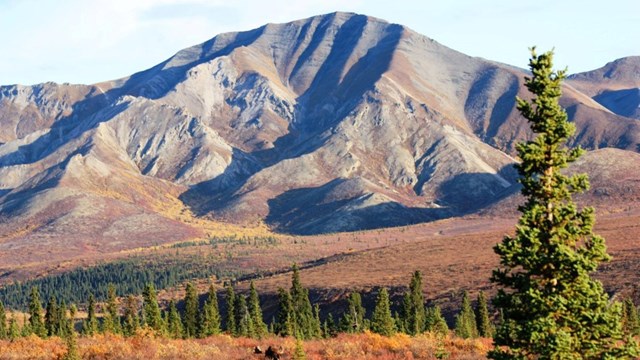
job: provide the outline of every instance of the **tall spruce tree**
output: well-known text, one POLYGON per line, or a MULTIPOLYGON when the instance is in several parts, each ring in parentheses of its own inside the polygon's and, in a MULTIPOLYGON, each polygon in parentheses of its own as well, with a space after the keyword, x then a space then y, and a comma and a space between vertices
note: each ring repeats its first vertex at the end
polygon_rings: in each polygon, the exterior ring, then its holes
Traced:
POLYGON ((206 337, 217 334, 221 333, 221 321, 216 291, 213 285, 210 285, 208 293, 208 297, 204 305, 201 319, 200 328, 200 337, 206 337))
POLYGON ((400 315, 403 321, 403 325, 404 331, 411 335, 415 335, 421 333, 425 330, 425 315, 424 296, 422 290, 422 275, 420 271, 416 270, 412 276, 409 287, 409 291, 403 297, 402 307, 400 315))
POLYGON ((168 314, 167 319, 167 330, 169 336, 175 339, 180 339, 183 335, 183 331, 182 320, 179 313, 173 300, 171 300, 169 304, 168 314))
POLYGON ((83 325, 83 333, 90 336, 95 335, 98 331, 98 321, 96 315, 96 307, 94 295, 91 292, 89 295, 87 309, 87 318, 83 325))
POLYGON ((276 325, 273 327, 276 333, 282 336, 291 336, 295 335, 295 314, 291 297, 290 293, 286 290, 280 287, 278 290, 279 308, 276 325))
POLYGON ((267 335, 268 331, 267 327, 264 321, 258 293, 252 280, 250 283, 250 289, 248 303, 248 308, 252 321, 253 325, 254 337, 261 338, 267 335))
MULTIPOLYGON (((29 325, 27 329, 29 331, 22 331, 25 332, 32 333, 38 336, 43 338, 47 336, 47 331, 45 327, 43 315, 43 310, 38 289, 35 286, 31 288, 31 292, 29 298, 29 304, 28 308, 29 312, 29 325)), ((23 330, 24 328, 27 326, 23 326, 23 330)))
POLYGON ((441 309, 439 306, 436 305, 426 308, 425 315, 425 326, 426 330, 434 333, 446 335, 449 331, 449 328, 445 319, 442 314, 441 309))
POLYGON ((493 337, 494 328, 489 315, 487 300, 483 291, 480 291, 478 295, 475 310, 475 315, 477 327, 478 335, 481 337, 493 337))
POLYGON ((184 325, 183 327, 184 331, 184 336, 187 338, 192 338, 197 336, 198 322, 199 307, 198 296, 195 288, 192 283, 188 282, 186 286, 184 302, 185 306, 184 319, 183 317, 184 325))
POLYGON ((392 336, 395 332, 395 327, 394 320, 391 313, 389 295, 387 289, 383 287, 378 294, 371 320, 371 331, 386 336, 392 336))
POLYGON ((55 296, 50 296, 47 304, 45 318, 45 327, 49 336, 53 336, 57 335, 57 331, 59 323, 58 317, 59 315, 58 304, 55 296))
POLYGON ((139 327, 140 322, 138 314, 138 301, 133 295, 129 295, 126 300, 124 310, 123 319, 124 317, 123 330, 123 334, 127 336, 131 336, 135 334, 139 327))
POLYGON ((365 329, 365 309, 362 304, 361 295, 357 292, 351 292, 347 300, 347 308, 340 321, 340 330, 347 333, 362 333, 365 329))
POLYGON ((238 293, 235 298, 235 305, 236 329, 235 336, 248 337, 254 337, 254 328, 251 316, 249 312, 246 300, 244 296, 238 293))
POLYGON ((107 291, 107 301, 105 314, 103 322, 103 331, 115 334, 121 333, 121 326, 120 319, 118 313, 116 290, 114 284, 109 284, 107 291))
POLYGON ((143 294, 143 310, 144 324, 148 326, 152 329, 158 332, 162 332, 164 329, 164 325, 162 317, 161 312, 157 299, 157 294, 154 286, 152 283, 148 283, 145 287, 143 294))
POLYGON ((1 300, 0 302, 0 340, 3 340, 8 338, 8 327, 5 309, 3 304, 1 300))
POLYGON ((292 285, 290 290, 291 300, 294 314, 294 335, 299 337, 302 339, 309 339, 319 337, 322 335, 316 332, 320 324, 316 324, 316 320, 313 313, 313 309, 309 299, 308 289, 304 288, 301 283, 298 265, 293 264, 292 285))
POLYGON ((478 336, 478 331, 476 325, 476 318, 469 299, 468 294, 465 290, 463 293, 461 308, 460 312, 457 315, 455 321, 455 331, 458 336, 464 338, 474 338, 478 336))
POLYGON ((226 288, 226 306, 227 304, 226 313, 226 330, 229 335, 235 335, 237 331, 236 329, 237 323, 236 325, 235 306, 236 298, 234 290, 232 285, 228 284, 226 288))
POLYGON ((8 336, 9 340, 15 340, 21 336, 21 331, 14 313, 11 318, 9 322, 8 336))
POLYGON ((620 321, 620 307, 610 304, 601 284, 590 277, 600 262, 609 260, 603 238, 593 234, 594 209, 589 207, 579 210, 572 200, 572 194, 586 190, 589 185, 586 175, 566 176, 560 171, 584 153, 580 147, 569 149, 564 144, 575 133, 575 126, 569 122, 566 112, 558 103, 561 93, 561 84, 566 72, 552 70, 553 52, 537 55, 534 47, 529 65, 533 76, 525 78, 525 86, 534 95, 532 100, 517 99, 517 108, 537 135, 533 140, 520 143, 516 147, 521 163, 516 166, 526 201, 519 209, 522 214, 517 226, 515 236, 507 236, 494 249, 500 258, 500 267, 493 272, 492 281, 502 287, 494 300, 495 306, 503 311, 504 321, 494 336, 495 349, 488 354, 492 359, 583 359, 628 358, 637 352, 637 345, 631 341, 624 341, 620 321))

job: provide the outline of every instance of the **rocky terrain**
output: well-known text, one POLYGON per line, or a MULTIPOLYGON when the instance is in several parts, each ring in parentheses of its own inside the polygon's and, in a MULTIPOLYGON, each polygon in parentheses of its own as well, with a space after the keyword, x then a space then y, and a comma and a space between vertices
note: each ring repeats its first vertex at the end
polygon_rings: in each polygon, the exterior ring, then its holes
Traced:
MULTIPOLYGON (((347 13, 334 13, 282 24, 269 24, 251 31, 221 34, 206 42, 181 51, 157 66, 125 78, 91 85, 43 84, 32 86, 10 85, 0 87, 0 251, 10 260, 14 255, 35 251, 59 260, 88 251, 106 252, 206 236, 200 221, 207 219, 240 225, 265 223, 277 231, 301 234, 315 234, 411 224, 484 211, 502 211, 517 191, 514 144, 530 137, 528 126, 514 108, 515 96, 528 96, 523 89, 525 70, 459 53, 405 27, 366 16, 347 13)), ((623 208, 636 205, 640 187, 637 177, 640 137, 640 56, 620 59, 591 72, 571 75, 565 85, 562 103, 579 129, 571 144, 589 149, 614 148, 586 155, 575 168, 590 172, 595 186, 586 197, 605 207, 623 208)))

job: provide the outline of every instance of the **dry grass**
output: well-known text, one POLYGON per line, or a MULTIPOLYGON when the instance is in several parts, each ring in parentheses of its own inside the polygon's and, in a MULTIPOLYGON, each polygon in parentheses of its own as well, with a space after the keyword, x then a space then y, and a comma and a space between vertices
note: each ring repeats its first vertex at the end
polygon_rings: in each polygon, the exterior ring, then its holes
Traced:
MULTIPOLYGON (((82 337, 78 339, 79 352, 83 359, 143 359, 147 360, 164 359, 187 360, 210 359, 264 359, 263 355, 255 355, 253 349, 259 345, 264 351, 269 345, 277 348, 282 347, 284 354, 283 359, 290 359, 295 347, 295 339, 274 337, 260 340, 241 338, 234 338, 224 335, 194 340, 173 340, 156 337, 151 332, 142 331, 130 338, 112 335, 100 335, 92 337, 82 337)), ((486 359, 485 354, 491 347, 491 339, 465 339, 438 336, 428 333, 414 337, 401 334, 390 337, 385 337, 370 333, 362 334, 342 334, 335 338, 307 341, 303 345, 308 359, 352 359, 356 360, 429 359, 445 358, 450 359, 486 359)), ((0 360, 51 360, 60 359, 66 352, 65 342, 58 337, 45 340, 32 336, 11 342, 0 341, 0 360)))

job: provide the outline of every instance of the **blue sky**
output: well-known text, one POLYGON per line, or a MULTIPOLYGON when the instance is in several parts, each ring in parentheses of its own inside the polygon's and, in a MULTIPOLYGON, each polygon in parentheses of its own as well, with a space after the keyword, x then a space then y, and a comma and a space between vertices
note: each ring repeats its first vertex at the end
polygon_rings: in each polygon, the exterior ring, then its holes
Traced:
POLYGON ((0 84, 30 84, 48 81, 79 83, 92 83, 123 77, 157 64, 181 49, 205 41, 221 32, 247 30, 271 22, 284 22, 335 11, 350 11, 377 17, 407 26, 447 46, 465 53, 526 68, 529 46, 536 44, 541 51, 555 47, 557 67, 568 67, 570 73, 594 69, 623 56, 640 55, 640 0, 535 0, 421 0, 413 1, 389 0, 81 0, 0 0, 0 84))

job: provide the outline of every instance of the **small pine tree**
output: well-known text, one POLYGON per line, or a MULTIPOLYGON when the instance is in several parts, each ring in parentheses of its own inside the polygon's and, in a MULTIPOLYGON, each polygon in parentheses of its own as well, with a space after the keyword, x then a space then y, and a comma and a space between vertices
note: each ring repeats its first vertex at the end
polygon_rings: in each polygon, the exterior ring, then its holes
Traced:
POLYGON ((203 308, 203 315, 201 319, 200 330, 201 337, 207 337, 213 335, 219 334, 221 331, 220 327, 221 325, 221 320, 219 310, 217 297, 215 289, 212 284, 209 289, 208 296, 203 308))
POLYGON ((626 299, 623 304, 623 309, 622 324, 625 334, 628 334, 634 336, 640 335, 640 320, 637 308, 636 307, 631 299, 626 299))
POLYGON ((179 313, 173 300, 171 300, 169 304, 169 310, 167 318, 167 328, 169 336, 175 339, 179 339, 183 337, 183 333, 182 320, 179 313))
POLYGON ((45 316, 45 327, 47 331, 48 336, 52 336, 56 335, 59 321, 58 320, 59 313, 57 300, 54 296, 50 296, 49 300, 47 304, 45 316))
POLYGON ((296 338, 296 341, 293 356, 292 354, 292 359, 295 360, 306 360, 306 353, 305 353, 302 341, 300 338, 296 338))
POLYGON ((235 336, 246 337, 254 337, 254 328, 251 316, 248 309, 245 297, 241 295, 236 295, 235 311, 236 323, 236 331, 235 336))
POLYGON ((389 295, 387 289, 383 287, 380 291, 377 297, 371 321, 371 331, 386 336, 392 336, 395 332, 395 327, 394 320, 391 314, 389 295))
POLYGON ((294 325, 293 332, 303 339, 309 339, 319 337, 318 329, 320 328, 320 324, 316 323, 309 297, 308 290, 302 286, 298 267, 294 263, 292 270, 292 285, 290 291, 290 293, 293 316, 288 317, 294 321, 294 325))
POLYGON ((79 354, 77 343, 77 339, 75 331, 70 331, 70 332, 67 336, 66 340, 67 350, 65 354, 62 358, 64 360, 81 360, 81 358, 79 354))
POLYGON ((117 299, 115 286, 109 283, 107 293, 107 301, 106 310, 103 323, 103 331, 115 334, 118 334, 122 332, 120 320, 118 313, 117 299))
POLYGON ((442 314, 440 307, 436 305, 426 308, 425 314, 426 322, 426 330, 435 333, 445 335, 449 332, 449 328, 442 314))
POLYGON ((8 338, 8 333, 7 322, 6 313, 2 301, 0 301, 0 340, 3 340, 8 338))
POLYGON ((9 322, 8 338, 13 341, 20 337, 21 335, 21 330, 15 317, 15 314, 13 314, 9 322))
POLYGON ((340 331, 348 333, 362 333, 365 329, 364 321, 365 317, 365 310, 362 304, 361 295, 357 292, 352 292, 349 296, 347 300, 347 308, 340 321, 340 331))
POLYGON ((157 300, 157 296, 156 291, 152 283, 148 283, 143 292, 143 314, 144 320, 146 325, 152 329, 160 333, 164 331, 164 326, 159 305, 157 300))
POLYGON ((455 324, 455 331, 457 336, 464 338, 474 338, 478 336, 478 331, 476 325, 476 321, 474 312, 471 306, 467 291, 463 291, 463 295, 461 309, 459 313, 456 317, 455 324))
POLYGON ((267 327, 263 319, 259 296, 252 280, 250 283, 250 290, 248 304, 248 308, 252 321, 254 329, 255 337, 261 338, 267 335, 267 327))
POLYGON ((478 335, 481 337, 492 337, 494 330, 493 325, 491 322, 488 309, 487 302, 484 292, 480 291, 478 295, 477 302, 475 310, 475 314, 477 325, 478 335))
POLYGON ((236 328, 235 303, 236 302, 234 289, 230 283, 226 288, 226 301, 227 309, 226 318, 226 330, 228 334, 232 335, 236 334, 237 330, 236 328))
POLYGON ((199 305, 197 293, 195 288, 192 283, 188 282, 186 286, 185 293, 184 304, 185 302, 184 323, 184 336, 187 338, 192 338, 197 336, 198 322, 199 305))
POLYGON ((537 55, 534 48, 529 64, 533 76, 525 78, 525 86, 534 96, 532 101, 517 98, 517 108, 537 135, 533 140, 517 144, 516 148, 521 162, 517 167, 525 203, 518 208, 522 215, 517 225, 515 236, 507 236, 493 249, 500 257, 500 267, 493 272, 492 281, 502 287, 494 299, 494 306, 503 310, 504 322, 494 336, 495 348, 487 354, 494 359, 624 359, 637 355, 637 344, 632 341, 625 341, 620 323, 620 306, 610 304, 601 284, 590 277, 600 262, 609 260, 603 238, 593 234, 594 208, 578 209, 572 200, 572 194, 582 192, 589 187, 587 175, 566 176, 560 171, 581 156, 582 148, 567 149, 565 143, 575 132, 575 126, 568 121, 567 113, 558 103, 563 91, 560 87, 567 71, 553 71, 553 52, 537 55))
POLYGON ((123 334, 127 336, 131 336, 135 334, 139 327, 140 322, 138 315, 138 302, 133 295, 129 295, 126 300, 125 304, 123 318, 124 316, 123 334))
POLYGON ((402 324, 406 332, 411 335, 415 335, 421 333, 425 330, 425 313, 423 289, 421 272, 417 270, 413 273, 409 288, 409 292, 404 294, 401 311, 402 324))
POLYGON ((65 339, 69 334, 69 328, 68 324, 69 320, 67 317, 67 308, 66 304, 64 300, 62 300, 57 308, 58 315, 57 313, 57 324, 55 324, 55 335, 65 339))
POLYGON ((276 325, 274 327, 275 333, 276 333, 282 336, 293 336, 295 333, 295 313, 293 307, 292 300, 289 292, 284 289, 278 288, 279 308, 276 325))
POLYGON ((89 295, 87 309, 87 318, 83 325, 83 334, 91 336, 97 334, 98 330, 98 321, 96 316, 95 301, 94 295, 91 292, 89 295))
POLYGON ((34 285, 31 289, 29 300, 29 327, 23 326, 23 332, 28 334, 32 333, 42 338, 47 337, 47 331, 45 327, 43 315, 43 310, 38 289, 34 285))

